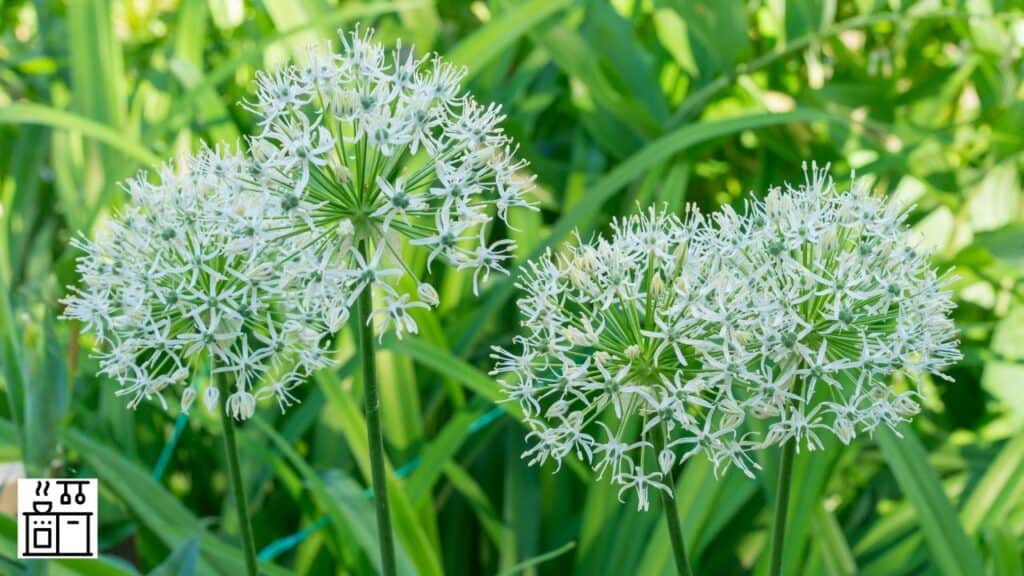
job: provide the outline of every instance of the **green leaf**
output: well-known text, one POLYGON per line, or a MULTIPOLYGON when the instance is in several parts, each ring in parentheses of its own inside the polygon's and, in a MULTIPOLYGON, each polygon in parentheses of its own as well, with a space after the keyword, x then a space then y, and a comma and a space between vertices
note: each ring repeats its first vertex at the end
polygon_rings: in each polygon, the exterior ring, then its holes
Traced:
POLYGON ((476 480, 455 462, 447 462, 444 468, 445 475, 451 484, 466 500, 468 504, 475 512, 487 535, 495 546, 500 546, 502 528, 502 519, 494 508, 486 493, 476 480))
MULTIPOLYGON (((679 514, 683 526, 684 540, 692 565, 698 566, 703 549, 755 494, 758 488, 757 482, 748 478, 736 469, 730 469, 720 477, 715 476, 711 462, 702 456, 687 461, 677 483, 675 491, 675 513, 679 514)), ((674 566, 671 545, 663 520, 659 520, 658 525, 647 543, 639 564, 639 572, 646 574, 664 574, 674 566)))
MULTIPOLYGON (((381 568, 381 556, 377 536, 375 512, 361 489, 352 479, 339 472, 335 471, 325 479, 321 479, 303 458, 297 454, 290 444, 261 419, 255 418, 252 423, 271 441, 275 448, 298 472, 303 479, 307 489, 311 491, 320 507, 331 520, 338 535, 337 544, 339 548, 345 548, 347 536, 353 537, 365 553, 367 558, 379 572, 381 568)), ((402 574, 416 574, 415 569, 400 542, 396 551, 398 568, 402 574)))
POLYGON ((10 277, 12 284, 18 285, 24 282, 28 267, 36 231, 33 224, 41 214, 45 214, 47 207, 41 196, 43 189, 42 180, 50 139, 48 129, 38 126, 28 126, 19 131, 17 139, 12 142, 13 150, 8 173, 0 181, 0 203, 4 208, 0 213, 0 235, 0 273, 10 277))
POLYGON ((500 573, 500 576, 511 576, 525 571, 533 567, 558 557, 569 552, 574 549, 576 545, 575 541, 571 541, 555 549, 540 555, 534 557, 519 563, 507 570, 500 573))
POLYGON ((750 36, 747 30, 747 19, 745 3, 740 0, 727 0, 714 3, 680 0, 674 0, 669 3, 686 23, 692 49, 697 59, 699 68, 702 76, 710 77, 729 72, 750 49, 750 36))
POLYGON ((842 529, 832 512, 826 509, 824 505, 819 505, 814 513, 812 542, 817 545, 825 567, 829 576, 855 576, 857 572, 857 566, 854 558, 842 529))
POLYGON ((470 436, 472 423, 485 413, 491 402, 479 397, 467 408, 450 417, 439 433, 419 451, 420 463, 416 470, 406 481, 409 498, 414 505, 421 505, 431 494, 431 489, 443 473, 448 462, 454 458, 459 449, 470 436))
MULTIPOLYGON (((506 401, 494 379, 445 350, 439 348, 421 339, 413 338, 398 339, 390 336, 384 339, 383 347, 411 358, 420 364, 442 375, 452 379, 491 402, 498 403, 518 424, 523 425, 523 415, 518 403, 506 401)), ((456 443, 459 439, 459 429, 453 427, 449 432, 450 436, 444 439, 445 444, 436 446, 435 450, 449 450, 457 447, 456 443)), ((427 475, 436 472, 436 468, 431 467, 415 480, 416 491, 409 494, 421 495, 426 487, 424 483, 433 477, 427 475)), ((589 477, 585 467, 577 458, 570 457, 565 460, 567 466, 582 478, 589 477)), ((463 432, 468 431, 468 421, 464 418, 457 421, 463 432)), ((427 464, 432 466, 436 463, 433 459, 427 464)))
MULTIPOLYGON (((127 92, 122 47, 116 35, 113 0, 78 0, 67 5, 67 54, 71 85, 70 109, 105 126, 116 132, 123 132, 127 92)), ((101 148, 94 142, 87 142, 84 157, 76 165, 76 177, 73 183, 58 179, 56 188, 66 208, 65 212, 76 229, 88 229, 98 212, 107 207, 110 198, 118 189, 112 185, 113 180, 128 172, 116 147, 101 148), (76 209, 83 204, 87 207, 85 211, 76 209)), ((57 139, 54 143, 55 161, 72 156, 76 143, 57 139)))
POLYGON ((6 394, 11 413, 11 420, 20 435, 24 421, 25 389, 27 377, 23 363, 22 342, 16 325, 10 298, 10 292, 11 288, 2 267, 0 267, 0 366, 2 366, 6 394))
POLYGON ((622 92, 607 72, 593 56, 593 50, 580 34, 567 26, 554 26, 549 29, 531 35, 537 43, 544 48, 553 61, 566 75, 578 80, 580 87, 585 88, 587 97, 602 108, 608 111, 623 127, 636 135, 651 136, 661 131, 661 126, 643 103, 630 94, 622 92))
MULTIPOLYGON (((786 535, 783 554, 783 573, 802 573, 806 570, 803 564, 806 550, 813 538, 812 526, 815 511, 822 506, 822 500, 826 485, 831 475, 842 449, 840 442, 833 436, 829 435, 822 439, 825 445, 821 452, 803 451, 795 456, 789 508, 786 524, 786 535)), ((760 476, 769 501, 773 503, 777 488, 778 466, 778 457, 765 459, 760 476)), ((758 565, 757 574, 767 574, 769 570, 770 549, 766 546, 758 565)))
POLYGON ((34 357, 33 372, 30 385, 25 388, 24 460, 27 472, 34 477, 47 477, 50 465, 56 453, 59 435, 68 403, 68 379, 66 357, 55 332, 53 319, 48 313, 43 323, 44 328, 40 344, 41 349, 34 357))
POLYGON ((972 245, 982 247, 997 258, 1013 266, 1024 266, 1024 223, 1016 222, 995 229, 976 233, 972 245))
POLYGON ((1018 576, 1024 573, 1024 562, 1021 558, 1024 554, 1018 537, 1009 526, 995 526, 984 530, 984 541, 989 553, 991 572, 992 576, 1018 576))
POLYGON ((899 438, 893 431, 883 427, 876 432, 875 437, 906 498, 910 501, 917 513, 918 525, 932 554, 934 566, 942 573, 951 576, 975 576, 984 573, 984 567, 976 549, 968 538, 952 506, 943 489, 936 471, 929 463, 925 449, 909 427, 901 425, 900 432, 903 438, 899 438))
POLYGON ((145 146, 123 133, 97 121, 69 112, 55 109, 44 105, 28 103, 17 103, 0 108, 0 124, 42 125, 80 133, 84 136, 100 142, 133 158, 146 165, 157 165, 161 160, 145 146))
MULTIPOLYGON (((168 492, 150 476, 149 472, 89 435, 74 429, 65 429, 61 436, 64 443, 76 451, 95 470, 102 489, 111 491, 124 502, 147 527, 172 549, 180 548, 189 538, 198 537, 201 543, 200 568, 199 572, 203 574, 241 574, 244 569, 241 549, 225 544, 210 534, 178 498, 168 492)), ((268 563, 261 563, 260 570, 271 576, 281 575, 287 572, 268 563)))
POLYGON ((1024 493, 1024 433, 1017 435, 1005 445, 990 465, 969 495, 960 515, 964 528, 969 534, 973 534, 984 528, 998 526, 1005 520, 1024 493))
POLYGON ((198 538, 193 537, 188 539, 176 549, 172 553, 166 560, 148 574, 148 576, 193 576, 197 574, 200 545, 198 538))
MULTIPOLYGON (((429 368, 437 373, 454 379, 470 390, 492 402, 500 402, 503 398, 497 383, 490 377, 464 361, 455 357, 448 352, 419 339, 411 338, 398 339, 393 337, 386 337, 382 347, 412 358, 420 364, 429 368)), ((520 418, 522 413, 514 403, 509 403, 506 407, 508 412, 520 418)))
POLYGON ((467 79, 471 79, 478 73, 495 57, 511 46, 522 36, 553 15, 571 4, 571 0, 531 0, 520 3, 509 3, 509 9, 473 32, 447 53, 446 58, 453 63, 464 65, 467 70, 467 79))
MULTIPOLYGON (((207 37, 207 0, 184 0, 181 4, 177 18, 177 32, 174 45, 174 55, 169 62, 169 67, 181 85, 187 89, 195 87, 202 78, 203 59, 203 45, 207 37)), ((236 142, 239 138, 239 133, 223 100, 213 89, 209 89, 198 95, 196 121, 202 129, 208 132, 210 140, 217 142, 236 142)))
MULTIPOLYGON (((402 482, 396 477, 390 464, 386 462, 388 473, 388 488, 394 523, 394 528, 418 574, 429 575, 443 573, 435 547, 426 532, 426 528, 409 499, 402 482)), ((323 389, 328 400, 328 404, 335 411, 347 442, 364 478, 370 478, 368 441, 365 420, 361 410, 352 397, 350 390, 343 389, 341 383, 323 372, 319 372, 316 377, 318 383, 323 389)))

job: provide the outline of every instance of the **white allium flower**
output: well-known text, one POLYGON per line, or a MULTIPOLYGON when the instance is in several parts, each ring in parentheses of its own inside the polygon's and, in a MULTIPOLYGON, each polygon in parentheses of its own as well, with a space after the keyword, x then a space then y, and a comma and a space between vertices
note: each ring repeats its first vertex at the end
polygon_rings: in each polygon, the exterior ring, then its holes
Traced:
POLYGON ((957 332, 951 316, 954 305, 948 286, 953 278, 938 273, 906 227, 906 209, 870 193, 862 181, 855 181, 848 192, 838 191, 826 167, 811 166, 801 187, 771 190, 763 200, 750 200, 742 216, 727 208, 716 217, 719 230, 712 249, 724 259, 731 276, 746 287, 736 295, 736 309, 741 310, 729 323, 738 357, 746 359, 749 373, 741 376, 736 396, 743 410, 757 418, 770 419, 763 445, 791 442, 811 450, 822 448, 820 434, 830 432, 847 444, 861 431, 871 432, 880 425, 894 428, 920 411, 917 384, 926 372, 947 379, 940 371, 959 360, 957 332), (910 387, 896 387, 892 381, 909 381, 910 387))
POLYGON ((500 106, 479 104, 459 86, 464 72, 435 56, 418 57, 400 44, 392 51, 374 42, 372 30, 341 33, 342 52, 311 50, 307 63, 258 74, 255 99, 243 105, 257 115, 259 134, 249 143, 255 169, 247 181, 274 196, 285 214, 275 226, 286 234, 302 235, 325 269, 351 270, 344 291, 324 295, 324 312, 350 307, 364 289, 373 289, 384 302, 375 315, 382 329, 392 325, 398 334, 417 331, 408 308, 438 305, 436 290, 418 282, 406 260, 413 249, 425 251, 427 268, 442 258, 460 270, 472 270, 474 291, 493 272, 504 273, 515 246, 510 240, 492 240, 495 217, 506 222, 509 207, 530 207, 523 195, 532 187, 532 178, 521 175, 527 163, 516 158, 516 145, 502 132, 500 106), (418 290, 403 292, 398 286, 405 276, 412 276, 418 290))
POLYGON ((881 425, 893 428, 919 411, 917 383, 925 373, 936 374, 960 358, 948 276, 939 275, 912 241, 904 210, 873 196, 858 182, 850 192, 840 193, 824 169, 814 168, 799 188, 773 189, 764 200, 751 200, 742 216, 728 207, 713 218, 714 229, 692 213, 683 220, 653 211, 614 222, 610 239, 598 238, 531 262, 519 286, 525 293, 518 304, 525 333, 515 338, 518 351, 495 348, 496 373, 508 399, 518 402, 531 429, 526 457, 534 465, 573 454, 626 491, 635 490, 640 508, 647 508, 649 487, 671 492, 671 470, 699 452, 710 458, 718 471, 733 465, 751 477, 758 468, 753 451, 790 442, 810 450, 823 449, 822 434, 831 433, 844 443, 881 425), (893 385, 893 379, 912 383, 909 388, 893 385))
POLYGON ((527 437, 534 444, 523 454, 532 464, 557 461, 573 453, 621 488, 620 496, 631 490, 637 494, 639 508, 647 509, 649 488, 671 491, 670 471, 696 453, 705 453, 719 466, 734 464, 750 474, 757 466, 745 453, 752 445, 730 407, 736 404, 729 385, 721 380, 718 368, 704 369, 704 363, 711 360, 739 371, 740 359, 718 349, 718 326, 713 321, 726 295, 737 290, 718 269, 720 262, 708 248, 710 230, 697 212, 689 212, 684 220, 653 210, 613 222, 611 238, 599 237, 531 262, 519 285, 526 295, 517 302, 526 334, 515 337, 519 352, 495 348, 496 373, 508 399, 519 402, 531 431, 527 437))
MULTIPOLYGON (((315 258, 303 251, 302 238, 280 238, 273 230, 279 218, 278 199, 251 187, 242 176, 252 169, 243 156, 225 149, 206 149, 174 166, 166 164, 152 181, 145 172, 123 184, 130 198, 125 208, 103 227, 95 240, 77 239, 72 243, 84 253, 76 265, 84 286, 70 289, 64 317, 79 320, 97 335, 101 372, 121 384, 117 394, 129 397, 129 407, 134 408, 144 399, 154 398, 166 407, 165 393, 180 393, 181 408, 187 412, 199 394, 191 388, 195 373, 208 363, 214 374, 222 374, 233 390, 224 401, 224 411, 239 420, 253 416, 256 397, 275 397, 282 409, 296 399, 287 391, 310 372, 330 364, 329 351, 320 343, 328 333, 310 299, 297 296, 311 292, 335 290, 309 262, 315 258)), ((201 396, 204 404, 211 410, 219 406, 220 392, 210 385, 201 396)))

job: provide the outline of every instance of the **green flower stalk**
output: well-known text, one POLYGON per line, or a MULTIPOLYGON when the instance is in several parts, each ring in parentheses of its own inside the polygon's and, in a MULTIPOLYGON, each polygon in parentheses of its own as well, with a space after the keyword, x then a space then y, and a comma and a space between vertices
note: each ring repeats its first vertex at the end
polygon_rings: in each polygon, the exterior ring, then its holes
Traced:
POLYGON ((920 393, 917 386, 927 373, 948 379, 941 371, 961 358, 956 331, 951 315, 954 305, 948 287, 953 277, 936 271, 906 225, 907 209, 871 194, 862 181, 855 181, 849 192, 838 191, 827 169, 812 165, 800 187, 770 190, 765 199, 751 199, 742 215, 726 209, 715 218, 718 228, 713 248, 723 261, 723 270, 736 280, 739 312, 723 317, 722 327, 738 335, 730 346, 738 362, 729 371, 745 414, 769 423, 758 447, 780 446, 782 451, 772 541, 772 574, 780 574, 794 452, 823 449, 822 435, 831 434, 847 445, 859 434, 884 426, 893 429, 919 412, 920 393))
POLYGON ((435 56, 418 57, 400 44, 392 51, 373 41, 373 30, 340 33, 342 52, 311 50, 307 63, 258 74, 255 98, 243 105, 257 116, 259 134, 249 142, 255 168, 246 180, 283 209, 276 226, 281 236, 304 238, 305 265, 326 281, 313 295, 327 325, 339 330, 357 303, 358 340, 362 364, 372 475, 384 574, 394 574, 394 547, 388 511, 380 405, 374 367, 374 335, 416 333, 418 328, 411 311, 436 307, 441 299, 432 284, 420 280, 407 259, 416 251, 424 255, 428 272, 439 259, 459 270, 471 272, 474 294, 492 273, 503 273, 516 245, 511 240, 496 238, 496 221, 506 222, 510 208, 532 206, 523 198, 532 186, 532 178, 520 176, 527 164, 516 158, 516 146, 500 129, 500 106, 479 104, 459 86, 465 72, 435 56))

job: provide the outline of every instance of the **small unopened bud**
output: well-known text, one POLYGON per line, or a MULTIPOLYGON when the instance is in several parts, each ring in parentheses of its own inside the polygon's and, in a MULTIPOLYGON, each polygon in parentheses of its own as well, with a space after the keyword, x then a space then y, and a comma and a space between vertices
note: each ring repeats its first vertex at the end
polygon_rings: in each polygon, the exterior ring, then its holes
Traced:
POLYGON ((836 435, 844 445, 848 445, 851 442, 855 435, 855 430, 851 422, 846 417, 837 417, 833 425, 833 430, 836 435))
POLYGON ((348 322, 350 315, 349 308, 341 306, 335 306, 328 311, 327 318, 327 325, 330 332, 334 333, 339 332, 344 325, 348 322))
POLYGON ((918 403, 911 398, 909 394, 901 394, 896 397, 893 403, 893 405, 898 414, 906 418, 912 417, 919 413, 920 407, 918 403))
POLYGON ((552 404, 545 413, 545 418, 557 418, 567 413, 570 407, 569 403, 563 400, 559 400, 552 404))
POLYGON ((181 409, 183 413, 188 413, 196 398, 197 394, 194 388, 190 386, 183 391, 181 398, 181 409))
POLYGON ((236 420, 246 420, 252 417, 255 411, 255 397, 250 393, 243 391, 237 391, 229 396, 226 402, 225 412, 236 420))
POLYGON ((658 457, 659 466, 662 474, 667 475, 669 474, 676 460, 676 455, 670 448, 664 448, 660 453, 658 457))
POLYGON ((437 307, 440 301, 438 293, 436 291, 429 283, 421 283, 417 288, 417 293, 421 301, 432 307, 437 307))
POLYGON ((653 277, 651 281, 650 288, 650 293, 655 296, 661 295, 665 288, 665 283, 660 274, 656 273, 653 277))
POLYGON ((208 411, 213 412, 216 410, 219 399, 220 393, 219 389, 213 386, 208 386, 204 392, 203 397, 203 404, 208 411))

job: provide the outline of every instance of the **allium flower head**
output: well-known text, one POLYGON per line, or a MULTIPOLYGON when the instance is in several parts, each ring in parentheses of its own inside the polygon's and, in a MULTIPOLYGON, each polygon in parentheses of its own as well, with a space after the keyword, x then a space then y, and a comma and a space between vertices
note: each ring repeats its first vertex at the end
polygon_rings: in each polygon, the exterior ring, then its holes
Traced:
POLYGON ((598 475, 620 486, 620 496, 635 490, 640 508, 647 509, 649 488, 671 491, 670 471, 694 454, 705 453, 719 466, 734 464, 749 473, 757 465, 745 455, 750 444, 740 427, 744 419, 739 403, 730 395, 729 376, 718 366, 730 366, 733 358, 714 343, 733 334, 717 332, 719 316, 730 313, 722 296, 735 290, 718 268, 720 262, 708 248, 710 230, 695 211, 683 218, 653 210, 613 222, 611 238, 598 237, 532 261, 518 286, 526 293, 517 303, 525 333, 515 338, 518 351, 495 348, 496 373, 508 399, 519 402, 531 430, 527 440, 533 444, 523 455, 533 464, 560 460, 571 454, 592 465, 598 475))
POLYGON ((906 224, 906 209, 870 193, 862 181, 855 181, 848 192, 838 191, 826 167, 813 166, 800 187, 771 190, 763 200, 750 200, 742 216, 727 208, 716 218, 719 229, 713 249, 724 259, 736 286, 742 286, 734 304, 739 311, 730 328, 737 336, 722 344, 748 370, 734 382, 735 395, 749 415, 770 421, 763 445, 793 442, 810 450, 823 448, 820 434, 828 431, 847 444, 861 431, 871 432, 881 425, 893 428, 919 411, 917 384, 926 373, 949 379, 939 371, 960 359, 957 332, 950 316, 954 306, 948 285, 952 277, 939 274, 920 250, 906 224))
POLYGON ((274 198, 248 189, 241 175, 250 169, 243 156, 224 149, 203 149, 197 156, 181 161, 178 166, 165 165, 154 180, 144 173, 123 184, 130 198, 124 209, 105 225, 95 240, 77 239, 72 243, 84 253, 76 265, 84 285, 65 299, 65 317, 79 320, 97 336, 101 371, 122 385, 117 394, 129 397, 129 407, 134 408, 144 399, 154 398, 167 406, 164 394, 180 393, 182 408, 187 411, 199 394, 192 386, 193 376, 206 365, 233 384, 233 392, 223 399, 212 385, 201 396, 210 410, 223 402, 226 412, 238 420, 252 416, 257 399, 274 397, 283 409, 296 399, 290 392, 309 373, 330 363, 327 350, 320 345, 327 332, 318 309, 307 307, 299 294, 314 289, 314 276, 293 257, 302 247, 298 239, 270 239, 278 208, 274 198))
POLYGON ((496 370, 507 398, 519 403, 530 429, 525 457, 535 464, 575 455, 625 491, 636 491, 640 508, 647 508, 649 488, 670 491, 671 470, 698 452, 708 456, 718 472, 733 465, 751 477, 758 468, 753 451, 790 442, 814 450, 825 447, 820 435, 828 431, 845 443, 882 425, 893 428, 919 411, 916 383, 927 373, 935 374, 959 359, 948 276, 938 274, 912 241, 904 210, 872 195, 858 182, 850 192, 839 192, 826 171, 814 168, 800 188, 773 189, 764 200, 752 200, 742 215, 728 208, 713 217, 714 228, 692 213, 683 220, 653 211, 613 222, 611 236, 574 246, 531 263, 519 286, 526 293, 518 302, 524 333, 514 339, 518 350, 495 349, 496 370))
POLYGON ((304 234, 317 257, 335 268, 351 271, 346 291, 334 294, 326 310, 347 310, 363 290, 373 288, 383 297, 384 305, 376 311, 382 325, 391 324, 399 335, 404 331, 416 332, 416 325, 408 313, 411 308, 435 306, 439 300, 432 286, 418 283, 415 293, 399 293, 398 283, 404 276, 415 278, 405 260, 406 250, 422 249, 428 269, 440 258, 462 270, 472 270, 474 291, 493 272, 503 272, 515 245, 509 240, 491 240, 495 216, 505 222, 511 206, 529 206, 522 196, 532 185, 532 179, 520 175, 527 163, 515 158, 516 147, 498 125, 504 118, 498 105, 482 106, 459 87, 464 72, 434 56, 418 57, 400 44, 391 51, 374 42, 371 30, 341 33, 341 52, 311 50, 307 63, 258 74, 255 99, 244 105, 257 116, 260 133, 249 145, 255 162, 251 181, 274 196, 285 213, 279 227, 289 234, 304 234), (367 243, 372 249, 358 250, 367 243))

